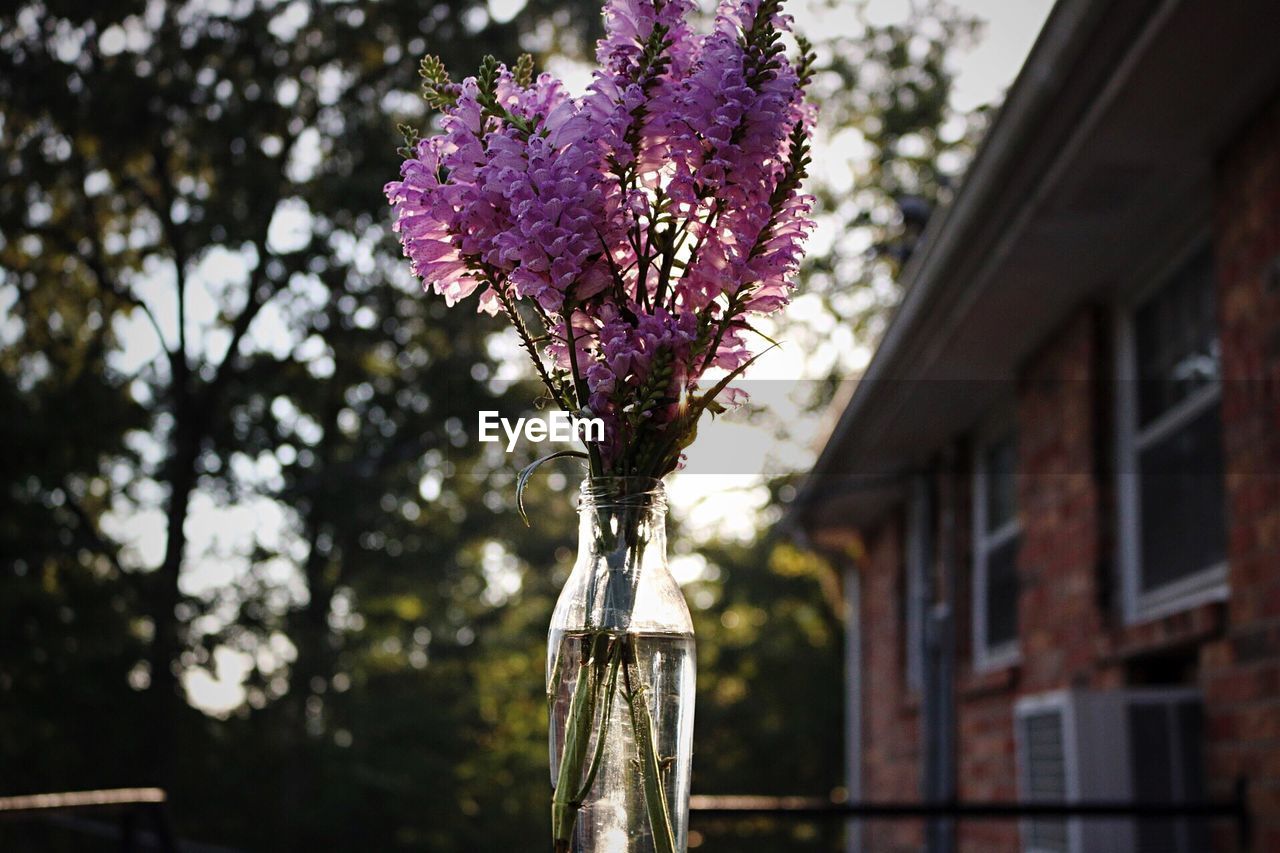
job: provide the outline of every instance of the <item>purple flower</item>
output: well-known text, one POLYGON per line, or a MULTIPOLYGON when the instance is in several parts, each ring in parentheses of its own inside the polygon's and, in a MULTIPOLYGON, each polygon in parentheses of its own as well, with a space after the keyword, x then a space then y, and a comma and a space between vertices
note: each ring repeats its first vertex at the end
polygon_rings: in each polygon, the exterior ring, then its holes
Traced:
MULTIPOLYGON (((711 33, 698 36, 688 24, 694 0, 609 0, 604 9, 606 35, 597 46, 598 68, 585 95, 570 98, 558 81, 544 73, 526 86, 505 66, 439 89, 450 94, 438 134, 422 142, 386 190, 398 234, 416 275, 452 305, 478 291, 481 311, 508 312, 556 402, 605 419, 606 439, 595 448, 604 473, 663 474, 677 466, 699 415, 712 403, 698 392, 707 371, 738 373, 753 359, 751 316, 777 312, 789 301, 809 230, 813 198, 799 191, 813 109, 805 103, 798 66, 768 48, 791 21, 767 0, 722 0, 711 33)), ((738 389, 726 388, 721 403, 735 405, 746 396, 738 389)))

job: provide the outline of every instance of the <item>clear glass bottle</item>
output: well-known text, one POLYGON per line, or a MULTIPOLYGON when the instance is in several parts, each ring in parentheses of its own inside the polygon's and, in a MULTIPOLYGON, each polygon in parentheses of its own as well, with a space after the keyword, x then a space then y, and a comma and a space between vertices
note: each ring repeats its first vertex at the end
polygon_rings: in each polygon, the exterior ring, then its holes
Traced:
POLYGON ((661 481, 648 478, 594 478, 584 481, 579 498, 580 531, 577 561, 555 607, 548 638, 547 691, 549 704, 553 839, 557 853, 682 853, 686 850, 695 685, 695 657, 692 625, 686 602, 668 567, 666 549, 666 503, 661 481))

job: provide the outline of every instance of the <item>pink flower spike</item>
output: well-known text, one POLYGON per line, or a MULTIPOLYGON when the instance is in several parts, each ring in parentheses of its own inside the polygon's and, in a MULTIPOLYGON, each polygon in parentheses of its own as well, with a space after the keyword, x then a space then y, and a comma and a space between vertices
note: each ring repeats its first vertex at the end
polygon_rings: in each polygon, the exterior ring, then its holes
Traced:
MULTIPOLYGON (((802 151, 791 151, 813 126, 814 108, 805 101, 795 67, 784 57, 762 53, 792 21, 769 4, 769 20, 759 18, 763 0, 721 0, 711 32, 696 34, 689 23, 697 5, 691 0, 608 0, 604 8, 605 35, 597 45, 598 68, 585 95, 571 97, 557 78, 543 73, 522 86, 515 72, 499 65, 488 93, 475 76, 440 89, 454 100, 442 110, 439 132, 417 143, 397 179, 383 187, 393 213, 392 226, 416 276, 451 307, 477 293, 478 311, 511 317, 553 400, 568 408, 587 408, 605 423, 605 437, 594 449, 598 474, 621 472, 661 476, 677 467, 699 412, 697 392, 706 370, 735 371, 754 355, 744 328, 750 317, 778 312, 790 301, 812 221, 813 197, 800 192, 802 151)), ((747 399, 735 386, 722 391, 718 403, 732 409, 747 399)))

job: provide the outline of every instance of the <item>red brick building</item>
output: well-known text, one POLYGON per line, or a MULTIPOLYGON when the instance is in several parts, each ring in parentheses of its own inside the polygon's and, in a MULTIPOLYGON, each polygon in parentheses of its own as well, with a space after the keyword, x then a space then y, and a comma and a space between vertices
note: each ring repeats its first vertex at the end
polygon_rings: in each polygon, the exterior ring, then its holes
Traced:
MULTIPOLYGON (((809 540, 844 562, 849 614, 849 788, 866 801, 1071 799, 1173 801, 1230 798, 1243 778, 1254 820, 1253 851, 1280 851, 1280 4, 1272 0, 1060 0, 952 205, 934 217, 903 277, 906 295, 793 509, 792 521, 809 540)), ((1197 851, 1237 849, 1231 822, 1072 820, 865 823, 852 834, 851 849, 873 851, 1197 851)))

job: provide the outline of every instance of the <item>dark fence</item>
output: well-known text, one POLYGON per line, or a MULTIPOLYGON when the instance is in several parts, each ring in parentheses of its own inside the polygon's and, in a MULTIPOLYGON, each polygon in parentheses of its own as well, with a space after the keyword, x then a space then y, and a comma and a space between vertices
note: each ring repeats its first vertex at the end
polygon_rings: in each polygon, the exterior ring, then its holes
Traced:
POLYGON ((693 816, 723 820, 737 820, 760 817, 803 820, 1015 820, 1037 818, 1075 818, 1092 819, 1117 818, 1230 820, 1235 824, 1238 849, 1244 851, 1251 849, 1252 835, 1246 784, 1243 780, 1237 784, 1234 796, 1226 801, 1150 802, 1118 801, 1078 801, 1074 802, 1008 801, 971 802, 957 800, 934 802, 866 802, 834 801, 808 797, 726 796, 691 796, 690 809, 693 816))
POLYGON ((159 851, 165 853, 239 853, 231 849, 179 840, 175 837, 165 791, 158 788, 127 788, 0 797, 0 822, 33 822, 85 836, 113 840, 122 851, 159 851))

